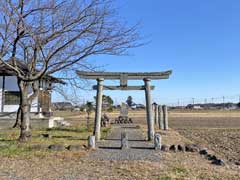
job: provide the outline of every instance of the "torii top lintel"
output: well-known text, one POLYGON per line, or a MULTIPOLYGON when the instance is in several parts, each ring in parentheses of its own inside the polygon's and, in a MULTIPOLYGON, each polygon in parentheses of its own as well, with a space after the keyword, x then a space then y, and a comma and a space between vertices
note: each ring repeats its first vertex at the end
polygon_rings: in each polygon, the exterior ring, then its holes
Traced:
POLYGON ((124 77, 124 79, 133 80, 140 80, 148 78, 153 80, 162 79, 168 79, 169 77, 172 73, 172 71, 156 72, 96 72, 78 71, 77 69, 76 73, 77 73, 79 77, 86 79, 98 79, 102 78, 106 80, 121 79, 124 77))

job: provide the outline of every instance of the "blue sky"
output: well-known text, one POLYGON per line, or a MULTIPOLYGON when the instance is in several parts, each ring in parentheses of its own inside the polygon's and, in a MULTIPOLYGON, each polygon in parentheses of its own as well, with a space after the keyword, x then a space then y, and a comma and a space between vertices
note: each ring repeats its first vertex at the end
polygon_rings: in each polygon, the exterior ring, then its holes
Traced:
MULTIPOLYGON (((98 65, 104 65, 105 71, 122 71, 139 72, 163 71, 171 69, 173 73, 169 80, 154 81, 151 83, 157 87, 152 93, 153 100, 162 103, 177 103, 178 99, 182 103, 190 103, 193 97, 199 102, 207 98, 218 97, 219 102, 224 95, 231 100, 236 100, 240 94, 239 72, 240 66, 240 1, 238 0, 150 0, 146 1, 132 0, 118 0, 116 3, 120 16, 125 18, 130 25, 141 22, 139 30, 140 34, 150 40, 150 44, 128 51, 132 56, 123 56, 119 57, 109 56, 98 56, 92 57, 88 60, 98 65)), ((144 92, 130 91, 125 92, 121 91, 107 91, 103 93, 112 96, 114 100, 119 103, 126 100, 128 95, 132 95, 134 100, 140 103, 144 103, 144 92)), ((95 92, 81 92, 79 93, 83 100, 91 100, 95 92)), ((59 100, 59 96, 55 94, 53 101, 59 100)), ((131 85, 142 83, 143 82, 130 82, 131 85)))

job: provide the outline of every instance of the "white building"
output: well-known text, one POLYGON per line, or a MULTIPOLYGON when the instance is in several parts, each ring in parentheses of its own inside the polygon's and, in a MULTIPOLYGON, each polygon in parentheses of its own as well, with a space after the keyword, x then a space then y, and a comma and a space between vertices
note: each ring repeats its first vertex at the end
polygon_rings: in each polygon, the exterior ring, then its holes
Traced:
MULTIPOLYGON (((20 98, 20 94, 17 82, 17 79, 15 75, 8 70, 10 69, 5 68, 4 65, 0 65, 0 114, 17 112, 19 106, 20 98)), ((55 83, 65 83, 60 80, 51 76, 46 76, 39 81, 39 87, 40 91, 38 97, 35 98, 32 103, 31 108, 31 112, 36 113, 42 112, 43 114, 48 115, 51 113, 51 94, 52 84, 55 83)), ((29 91, 29 95, 33 92, 29 91)))

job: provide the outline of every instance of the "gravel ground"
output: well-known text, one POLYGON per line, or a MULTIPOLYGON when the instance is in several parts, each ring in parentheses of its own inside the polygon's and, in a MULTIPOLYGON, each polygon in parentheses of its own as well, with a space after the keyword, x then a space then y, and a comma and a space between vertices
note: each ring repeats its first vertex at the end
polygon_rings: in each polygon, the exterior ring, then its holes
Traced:
POLYGON ((89 157, 88 158, 96 160, 120 161, 124 161, 143 160, 151 161, 155 162, 160 161, 160 152, 155 150, 154 151, 154 146, 153 142, 146 141, 145 138, 142 133, 141 128, 140 130, 137 126, 131 125, 117 125, 119 126, 114 126, 109 134, 106 139, 97 143, 97 147, 98 147, 94 152, 90 153, 89 157), (128 139, 129 149, 125 149, 123 150, 119 147, 121 147, 121 134, 122 132, 126 132, 128 136, 128 139))

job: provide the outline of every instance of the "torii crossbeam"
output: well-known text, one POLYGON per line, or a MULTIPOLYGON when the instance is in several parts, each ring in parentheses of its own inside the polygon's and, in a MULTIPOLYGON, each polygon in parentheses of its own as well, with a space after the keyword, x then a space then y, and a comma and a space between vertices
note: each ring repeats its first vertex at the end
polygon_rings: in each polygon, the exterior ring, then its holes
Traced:
POLYGON ((105 90, 145 90, 146 100, 146 111, 147 115, 148 133, 148 140, 152 140, 154 136, 154 125, 151 106, 152 102, 151 97, 151 92, 154 88, 154 86, 150 86, 150 82, 151 80, 155 80, 168 79, 169 77, 172 73, 172 71, 158 72, 92 72, 80 71, 76 71, 76 72, 80 78, 87 79, 96 79, 97 81, 97 85, 92 87, 94 88, 92 89, 97 90, 96 107, 95 120, 94 133, 96 140, 100 140, 101 117, 102 105, 102 95, 103 95, 102 91, 105 90), (120 80, 120 85, 118 86, 104 86, 103 83, 104 80, 120 80), (128 80, 143 80, 144 82, 144 86, 128 86, 128 80))

